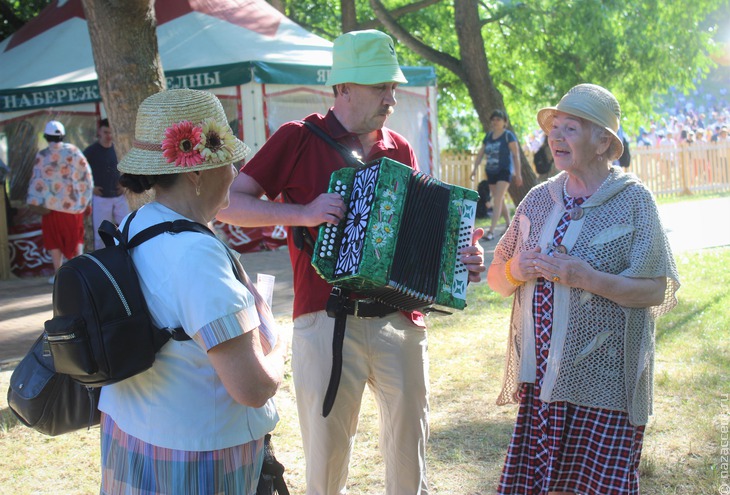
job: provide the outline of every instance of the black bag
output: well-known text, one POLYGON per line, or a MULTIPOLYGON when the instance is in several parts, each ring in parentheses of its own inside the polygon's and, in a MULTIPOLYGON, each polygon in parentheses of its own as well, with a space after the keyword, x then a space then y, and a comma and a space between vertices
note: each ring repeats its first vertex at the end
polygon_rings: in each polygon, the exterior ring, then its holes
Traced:
POLYGON ((256 495, 290 495, 284 479, 283 474, 285 470, 284 466, 276 460, 270 434, 266 434, 265 439, 265 446, 264 459, 261 473, 257 487, 256 495))
POLYGON ((547 143, 546 139, 535 154, 533 158, 536 172, 541 175, 549 173, 553 163, 552 156, 551 152, 547 143))
POLYGON ((624 149, 622 154, 619 158, 619 163, 622 168, 629 168, 631 159, 629 148, 629 142, 624 136, 622 139, 624 149))
POLYGON ((182 329, 159 329, 153 325, 129 251, 149 239, 164 232, 196 231, 215 235, 203 225, 184 220, 160 223, 143 230, 127 242, 129 226, 134 217, 135 211, 126 222, 123 233, 110 222, 104 221, 99 230, 106 247, 71 259, 60 268, 56 274, 53 293, 53 318, 45 322, 45 331, 56 372, 69 375, 79 383, 93 387, 99 387, 117 382, 149 369, 153 363, 157 352, 171 337, 175 340, 190 340, 182 329))
POLYGON ((489 209, 487 208, 487 204, 491 198, 491 194, 489 188, 489 184, 487 180, 482 180, 478 185, 477 189, 479 196, 479 202, 477 203, 476 214, 476 218, 485 218, 489 216, 489 209))
POLYGON ((9 408, 23 424, 49 436, 55 436, 87 427, 98 425, 100 421, 100 413, 97 408, 101 388, 92 388, 81 385, 66 375, 56 373, 46 339, 42 334, 35 342, 28 353, 18 365, 11 375, 7 398, 9 408))

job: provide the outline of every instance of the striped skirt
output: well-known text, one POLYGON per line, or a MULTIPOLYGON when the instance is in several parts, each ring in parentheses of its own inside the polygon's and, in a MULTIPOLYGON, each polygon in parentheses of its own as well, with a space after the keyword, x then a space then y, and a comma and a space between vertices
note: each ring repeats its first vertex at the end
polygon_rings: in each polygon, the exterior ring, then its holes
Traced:
POLYGON ((122 431, 109 415, 101 414, 101 455, 102 479, 100 495, 145 495, 158 494, 181 495, 255 495, 263 460, 264 438, 241 445, 214 451, 186 451, 163 448, 146 443, 122 431))

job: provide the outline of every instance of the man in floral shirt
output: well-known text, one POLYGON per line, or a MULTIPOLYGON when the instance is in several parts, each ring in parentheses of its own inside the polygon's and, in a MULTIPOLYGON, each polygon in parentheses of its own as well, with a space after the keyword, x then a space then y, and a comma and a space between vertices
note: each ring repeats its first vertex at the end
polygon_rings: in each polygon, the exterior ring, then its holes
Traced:
MULTIPOLYGON (((64 259, 70 259, 82 253, 84 240, 84 214, 91 213, 91 202, 94 185, 90 166, 82 153, 76 146, 62 142, 65 136, 65 129, 62 123, 50 120, 45 126, 44 137, 48 143, 48 147, 38 152, 29 184, 27 204, 42 215, 41 224, 44 247, 51 255, 55 274, 64 259)), ((48 282, 53 283, 54 275, 48 282)))

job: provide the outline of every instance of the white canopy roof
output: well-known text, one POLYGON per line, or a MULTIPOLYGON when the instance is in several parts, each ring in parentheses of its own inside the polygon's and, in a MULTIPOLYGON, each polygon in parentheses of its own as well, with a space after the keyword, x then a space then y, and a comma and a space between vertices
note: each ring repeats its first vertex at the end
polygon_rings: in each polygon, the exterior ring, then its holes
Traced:
MULTIPOLYGON (((157 32, 160 55, 167 76, 182 71, 186 73, 210 67, 227 69, 226 77, 244 79, 232 82, 220 80, 218 85, 240 84, 251 78, 249 62, 329 67, 331 63, 331 42, 310 33, 284 16, 263 0, 157 0, 155 6, 158 24, 157 32)), ((80 0, 56 0, 22 28, 0 44, 0 111, 19 110, 17 106, 3 104, 3 95, 26 95, 32 108, 45 105, 34 104, 46 99, 43 95, 30 95, 28 89, 51 91, 76 87, 84 88, 83 83, 95 82, 97 78, 86 20, 80 0)))

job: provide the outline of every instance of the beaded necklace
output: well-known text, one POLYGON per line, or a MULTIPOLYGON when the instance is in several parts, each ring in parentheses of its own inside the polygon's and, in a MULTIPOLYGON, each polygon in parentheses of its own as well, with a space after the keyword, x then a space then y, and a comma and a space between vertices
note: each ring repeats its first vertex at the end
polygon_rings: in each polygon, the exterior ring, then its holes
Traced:
MULTIPOLYGON (((567 193, 567 184, 570 178, 569 174, 563 184, 563 193, 565 198, 574 197, 567 193)), ((607 182, 608 178, 612 175, 610 170, 609 173, 599 186, 594 193, 600 189, 607 182)), ((591 196, 589 195, 584 197, 586 197, 586 198, 591 196)))

